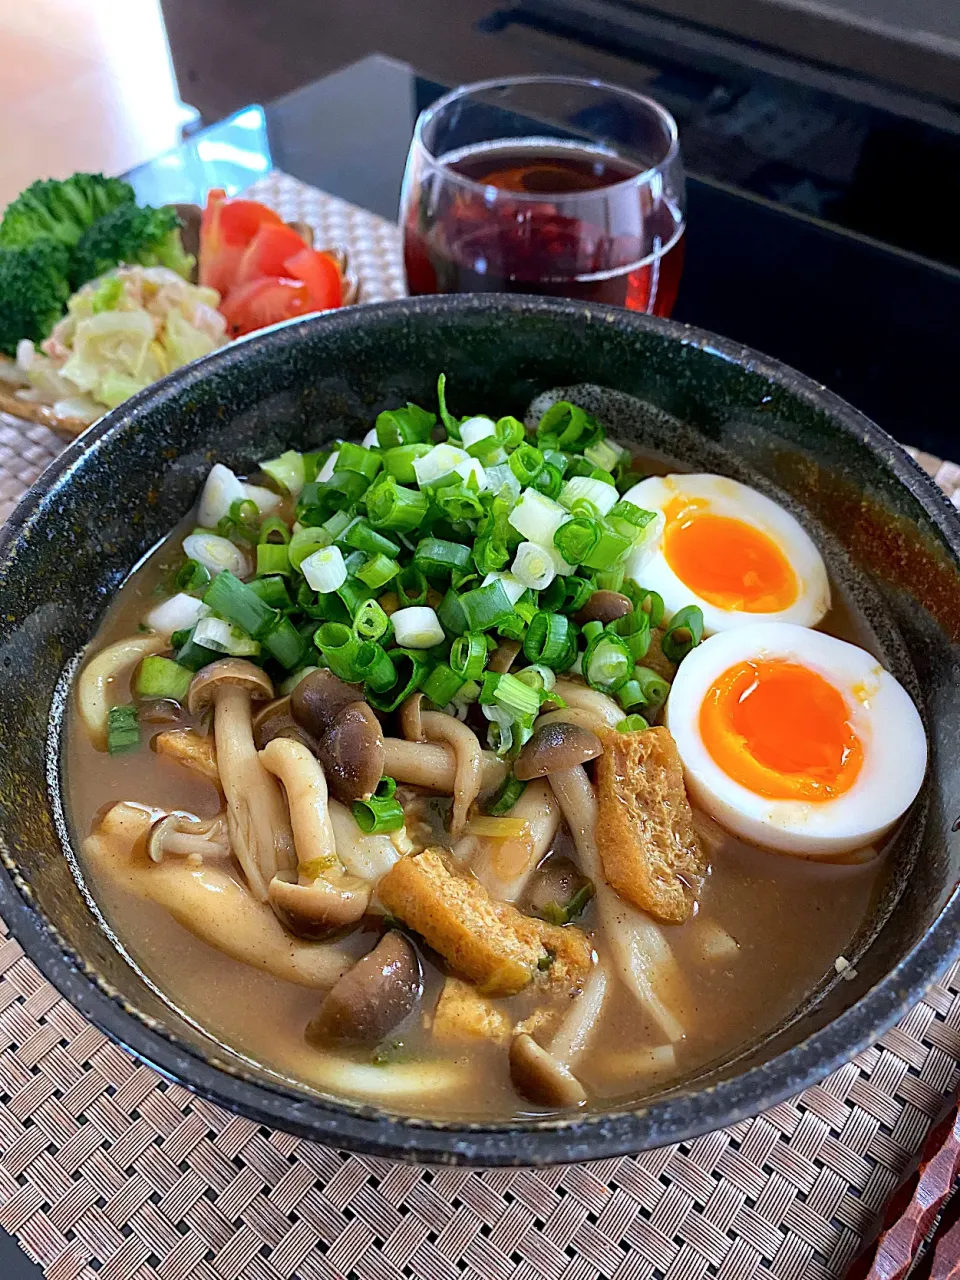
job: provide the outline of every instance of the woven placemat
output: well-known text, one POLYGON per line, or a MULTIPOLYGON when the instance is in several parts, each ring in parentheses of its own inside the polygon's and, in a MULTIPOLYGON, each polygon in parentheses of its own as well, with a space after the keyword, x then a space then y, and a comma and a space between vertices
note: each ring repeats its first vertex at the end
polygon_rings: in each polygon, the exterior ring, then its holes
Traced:
MULTIPOLYGON (((242 1120, 166 1081, 99 1034, 45 981, 0 924, 0 1220, 53 1280, 455 1280, 707 1280, 838 1280, 914 1155, 960 1072, 960 965, 954 967, 883 1041, 815 1087, 752 1120, 683 1144, 626 1158, 537 1170, 426 1169, 336 1151, 242 1120)), ((378 218, 281 175, 270 175, 253 193, 351 250, 370 300, 403 293, 396 229, 378 218)), ((63 444, 49 431, 0 420, 0 520, 63 444)), ((914 453, 956 502, 960 493, 960 467, 914 453)))

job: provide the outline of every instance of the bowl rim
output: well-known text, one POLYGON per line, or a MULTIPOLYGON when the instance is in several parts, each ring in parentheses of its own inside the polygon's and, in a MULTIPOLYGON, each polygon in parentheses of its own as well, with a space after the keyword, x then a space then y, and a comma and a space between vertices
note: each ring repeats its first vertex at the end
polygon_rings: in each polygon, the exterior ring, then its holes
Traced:
MULTIPOLYGON (((48 981, 99 1030, 165 1077, 231 1112, 326 1145, 417 1163, 532 1166, 614 1157, 690 1139, 752 1117, 816 1083, 877 1041, 960 956, 960 888, 955 887, 928 930, 886 975, 837 1018, 769 1060, 711 1085, 652 1098, 634 1110, 483 1124, 404 1117, 305 1093, 278 1080, 255 1079, 237 1066, 200 1053, 167 1028, 131 1006, 70 948, 11 865, 0 866, 0 912, 12 935, 48 981)), ((960 513, 904 449, 862 413, 812 379, 746 346, 686 324, 565 299, 479 294, 400 299, 288 321, 252 335, 178 370, 104 416, 47 467, 0 530, 0 565, 8 558, 22 530, 53 491, 70 481, 71 472, 85 452, 135 419, 142 411, 202 379, 208 370, 236 359, 247 341, 279 352, 305 328, 364 329, 378 318, 420 314, 477 316, 490 311, 541 312, 576 316, 579 323, 615 320, 701 350, 770 379, 815 410, 826 413, 911 492, 940 533, 955 562, 960 564, 960 513)))

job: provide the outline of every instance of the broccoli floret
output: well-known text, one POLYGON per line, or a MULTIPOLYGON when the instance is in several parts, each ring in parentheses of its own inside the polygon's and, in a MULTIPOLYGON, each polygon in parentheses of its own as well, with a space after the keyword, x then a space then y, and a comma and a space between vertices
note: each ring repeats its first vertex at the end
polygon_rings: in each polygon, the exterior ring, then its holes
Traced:
POLYGON ((63 181, 51 179, 36 181, 8 206, 0 224, 0 247, 9 248, 25 247, 40 239, 52 238, 71 248, 78 242, 85 230, 101 217, 123 204, 135 204, 135 193, 129 184, 119 179, 81 173, 63 181))
POLYGON ((185 252, 180 236, 180 221, 174 209, 143 207, 126 203, 100 219, 84 233, 73 254, 71 274, 75 288, 122 263, 169 267, 185 278, 189 279, 195 260, 185 252))
POLYGON ((24 248, 0 248, 0 351, 15 357, 17 342, 27 337, 35 342, 44 339, 63 314, 70 294, 68 279, 68 254, 66 248, 53 239, 37 241, 24 248))

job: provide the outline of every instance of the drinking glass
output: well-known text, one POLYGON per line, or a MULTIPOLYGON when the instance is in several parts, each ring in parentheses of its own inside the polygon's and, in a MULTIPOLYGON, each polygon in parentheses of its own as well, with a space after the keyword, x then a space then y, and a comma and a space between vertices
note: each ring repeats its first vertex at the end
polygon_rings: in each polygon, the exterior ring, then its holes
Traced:
POLYGON ((453 90, 424 111, 417 121, 405 172, 400 213, 408 287, 411 294, 492 291, 572 297, 665 316, 673 310, 682 270, 685 222, 685 190, 675 121, 661 105, 635 92, 586 79, 532 76, 482 82, 453 90))

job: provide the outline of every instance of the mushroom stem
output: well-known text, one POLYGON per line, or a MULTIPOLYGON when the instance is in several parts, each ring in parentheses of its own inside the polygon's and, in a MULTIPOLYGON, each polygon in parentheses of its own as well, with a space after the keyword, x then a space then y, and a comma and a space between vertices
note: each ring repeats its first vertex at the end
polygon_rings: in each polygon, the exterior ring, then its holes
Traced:
POLYGON ((574 1069, 599 1024, 608 987, 608 976, 602 964, 596 964, 592 970, 582 991, 574 1000, 547 1047, 554 1058, 569 1070, 574 1069))
POLYGON ((338 865, 334 832, 329 813, 328 789, 323 771, 315 756, 302 743, 286 738, 275 738, 266 745, 259 757, 265 769, 282 783, 286 794, 297 858, 302 878, 305 865, 314 864, 313 874, 306 877, 311 880, 315 878, 317 866, 328 869, 338 865))
POLYGON ((453 788, 454 800, 451 828, 451 832, 455 837, 461 834, 466 823, 469 809, 479 794, 483 780, 483 754, 477 736, 470 728, 453 717, 441 712, 420 712, 422 731, 427 738, 445 743, 454 749, 457 761, 453 788))
POLYGON ((152 861, 160 863, 166 855, 191 858, 210 859, 227 859, 232 853, 228 835, 226 813, 221 813, 208 820, 203 820, 191 813, 176 812, 158 820, 151 828, 147 841, 147 851, 152 861))
POLYGON ((168 641, 158 633, 130 637, 112 644, 98 653, 84 666, 77 683, 77 706, 83 725, 97 750, 105 751, 107 747, 107 731, 111 684, 146 655, 156 653, 168 647, 168 641))
POLYGON ((594 882, 596 905, 603 933, 607 940, 612 960, 620 978, 671 1041, 678 1041, 686 1033, 676 1010, 685 1011, 687 992, 679 966, 661 928, 645 913, 620 898, 605 879, 596 841, 597 804, 593 789, 582 766, 550 774, 550 782, 574 840, 582 872, 594 882))
POLYGON ((215 713, 215 738, 218 766, 228 808, 228 826, 231 845, 255 897, 263 903, 268 899, 268 882, 279 872, 292 869, 295 859, 293 835, 279 787, 260 762, 253 738, 251 716, 251 694, 243 687, 227 685, 217 691, 215 713))
MULTIPOLYGON (((396 738, 384 738, 384 772, 397 781, 423 787, 436 792, 453 794, 457 770, 457 758, 454 751, 443 745, 430 743, 415 743, 396 738)), ((503 781, 509 766, 490 752, 484 750, 481 754, 482 766, 481 791, 494 790, 503 781)))
POLYGON ((426 741, 422 725, 421 710, 424 696, 422 692, 415 692, 406 698, 400 708, 400 724, 405 739, 411 742, 421 742, 426 741))
POLYGON ((608 696, 577 681, 569 679, 557 679, 554 692, 565 700, 567 708, 580 710, 594 717, 595 721, 589 728, 614 728, 623 718, 623 713, 619 706, 608 696))

